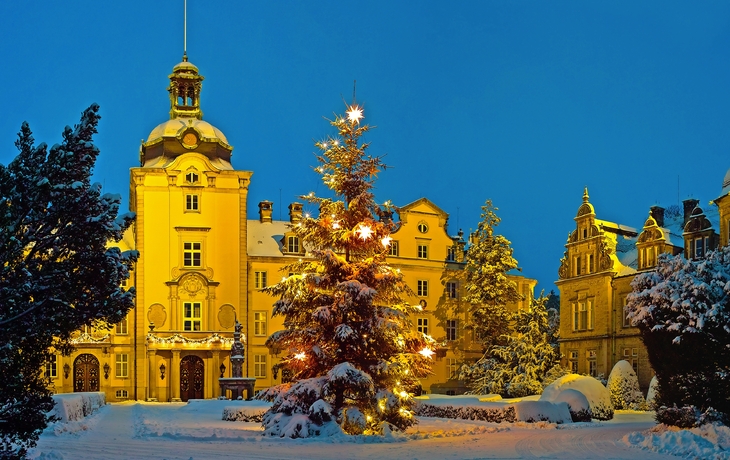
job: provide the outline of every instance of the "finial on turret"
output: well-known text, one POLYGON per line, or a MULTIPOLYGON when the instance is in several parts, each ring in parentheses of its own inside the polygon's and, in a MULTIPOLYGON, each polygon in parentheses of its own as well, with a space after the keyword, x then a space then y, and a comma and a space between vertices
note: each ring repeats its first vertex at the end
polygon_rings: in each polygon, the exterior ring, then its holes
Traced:
POLYGON ((587 203, 589 199, 588 191, 587 186, 584 189, 583 198, 583 202, 587 203))

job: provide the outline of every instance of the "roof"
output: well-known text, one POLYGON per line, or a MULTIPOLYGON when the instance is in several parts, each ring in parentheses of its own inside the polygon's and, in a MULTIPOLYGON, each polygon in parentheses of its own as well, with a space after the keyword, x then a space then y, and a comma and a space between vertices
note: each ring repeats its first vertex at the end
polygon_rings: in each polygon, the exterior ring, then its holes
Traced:
POLYGON ((247 252, 249 256, 258 256, 267 257, 265 256, 278 257, 284 255, 281 241, 285 233, 290 232, 291 224, 289 221, 275 221, 263 223, 258 219, 251 219, 247 221, 247 252))

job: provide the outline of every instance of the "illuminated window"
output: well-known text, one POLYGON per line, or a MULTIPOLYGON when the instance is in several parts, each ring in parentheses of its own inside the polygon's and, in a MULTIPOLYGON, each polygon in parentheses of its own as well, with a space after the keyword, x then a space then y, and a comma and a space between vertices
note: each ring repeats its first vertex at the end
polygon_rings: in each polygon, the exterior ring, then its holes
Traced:
POLYGON ((267 336, 267 312, 254 312, 254 336, 267 336))
POLYGON ((570 350, 569 355, 569 357, 570 369, 572 373, 578 373, 578 357, 579 355, 578 350, 570 350))
POLYGON ((199 201, 198 203, 199 198, 197 194, 187 194, 186 197, 186 208, 185 206, 186 211, 198 211, 199 209, 199 201))
POLYGON ((447 282, 445 286, 445 294, 447 298, 452 299, 457 299, 458 297, 458 283, 456 282, 447 282))
POLYGON ((201 329, 202 316, 201 313, 201 302, 183 302, 183 321, 184 331, 200 331, 201 329))
POLYGON ((259 378, 266 378, 267 370, 267 355, 263 354, 255 354, 254 357, 254 377, 259 378))
POLYGON ((46 378, 57 378, 57 356, 53 353, 49 358, 45 365, 45 374, 44 374, 46 378))
POLYGON ((258 289, 263 289, 263 288, 267 287, 267 272, 265 271, 256 271, 254 272, 255 276, 255 288, 258 289))
POLYGON ((458 320, 446 320, 446 340, 452 341, 457 340, 458 336, 458 320))
POLYGON ((117 335, 124 335, 128 334, 128 319, 126 316, 118 323, 117 323, 115 327, 115 331, 117 335))
POLYGON ((121 389, 116 391, 116 398, 119 399, 128 399, 128 391, 123 389, 121 389))
POLYGON ((592 349, 587 351, 587 363, 590 376, 595 377, 597 376, 597 360, 596 362, 597 355, 596 350, 592 349))
POLYGON ((417 283, 417 295, 421 297, 424 297, 428 296, 428 280, 418 280, 417 283))
POLYGON ((193 172, 190 172, 185 175, 185 178, 188 184, 196 184, 199 180, 199 176, 198 174, 193 172))
POLYGON ((201 257, 202 253, 201 248, 201 242, 184 242, 183 259, 183 267, 201 267, 201 257))
POLYGON ((458 375, 459 367, 457 359, 453 358, 447 358, 447 371, 448 379, 458 379, 458 375))
POLYGON ((299 238, 296 236, 289 236, 288 239, 288 246, 287 248, 289 253, 299 253, 300 251, 299 238))
POLYGON ((117 378, 124 378, 128 377, 128 368, 129 354, 117 354, 116 357, 115 374, 117 378))
POLYGON ((417 331, 422 333, 426 335, 428 335, 428 318, 422 317, 418 318, 417 319, 417 331))
POLYGON ((395 256, 395 257, 399 256, 399 246, 398 241, 394 240, 391 240, 389 248, 389 255, 391 256, 395 256))
POLYGON ((593 319, 594 315, 592 299, 586 299, 588 300, 572 303, 573 323, 573 331, 593 330, 593 319))
POLYGON ((423 244, 419 244, 417 247, 417 257, 423 259, 427 259, 428 257, 428 246, 423 244))

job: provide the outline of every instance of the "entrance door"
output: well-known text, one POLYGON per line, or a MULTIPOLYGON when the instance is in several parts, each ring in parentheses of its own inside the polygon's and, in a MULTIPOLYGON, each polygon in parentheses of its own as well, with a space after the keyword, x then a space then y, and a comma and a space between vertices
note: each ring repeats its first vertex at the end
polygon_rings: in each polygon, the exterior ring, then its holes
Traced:
POLYGON ((74 361, 74 392, 95 392, 99 391, 99 361, 93 354, 80 354, 74 361))
POLYGON ((201 358, 193 355, 183 357, 180 364, 180 400, 187 401, 190 399, 204 399, 204 363, 201 358))

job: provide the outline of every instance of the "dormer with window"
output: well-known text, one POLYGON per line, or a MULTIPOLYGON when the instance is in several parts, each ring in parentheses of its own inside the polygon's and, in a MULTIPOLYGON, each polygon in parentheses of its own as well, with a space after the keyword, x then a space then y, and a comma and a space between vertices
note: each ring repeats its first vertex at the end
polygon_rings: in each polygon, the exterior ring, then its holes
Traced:
POLYGON ((685 222, 683 235, 685 246, 685 257, 688 259, 696 259, 705 257, 708 251, 716 249, 719 238, 710 221, 706 216, 703 210, 696 204, 685 222))
POLYGON ((583 194, 583 202, 579 208, 575 219, 577 228, 570 234, 566 248, 566 252, 561 262, 559 273, 560 279, 582 276, 595 273, 600 270, 599 257, 605 250, 602 233, 597 226, 594 207, 589 201, 587 187, 583 194))
POLYGON ((658 206, 652 206, 650 213, 638 238, 636 246, 637 252, 637 265, 639 270, 653 269, 656 265, 658 256, 663 253, 668 253, 674 255, 682 252, 682 248, 673 245, 670 230, 664 227, 664 209, 658 206))

